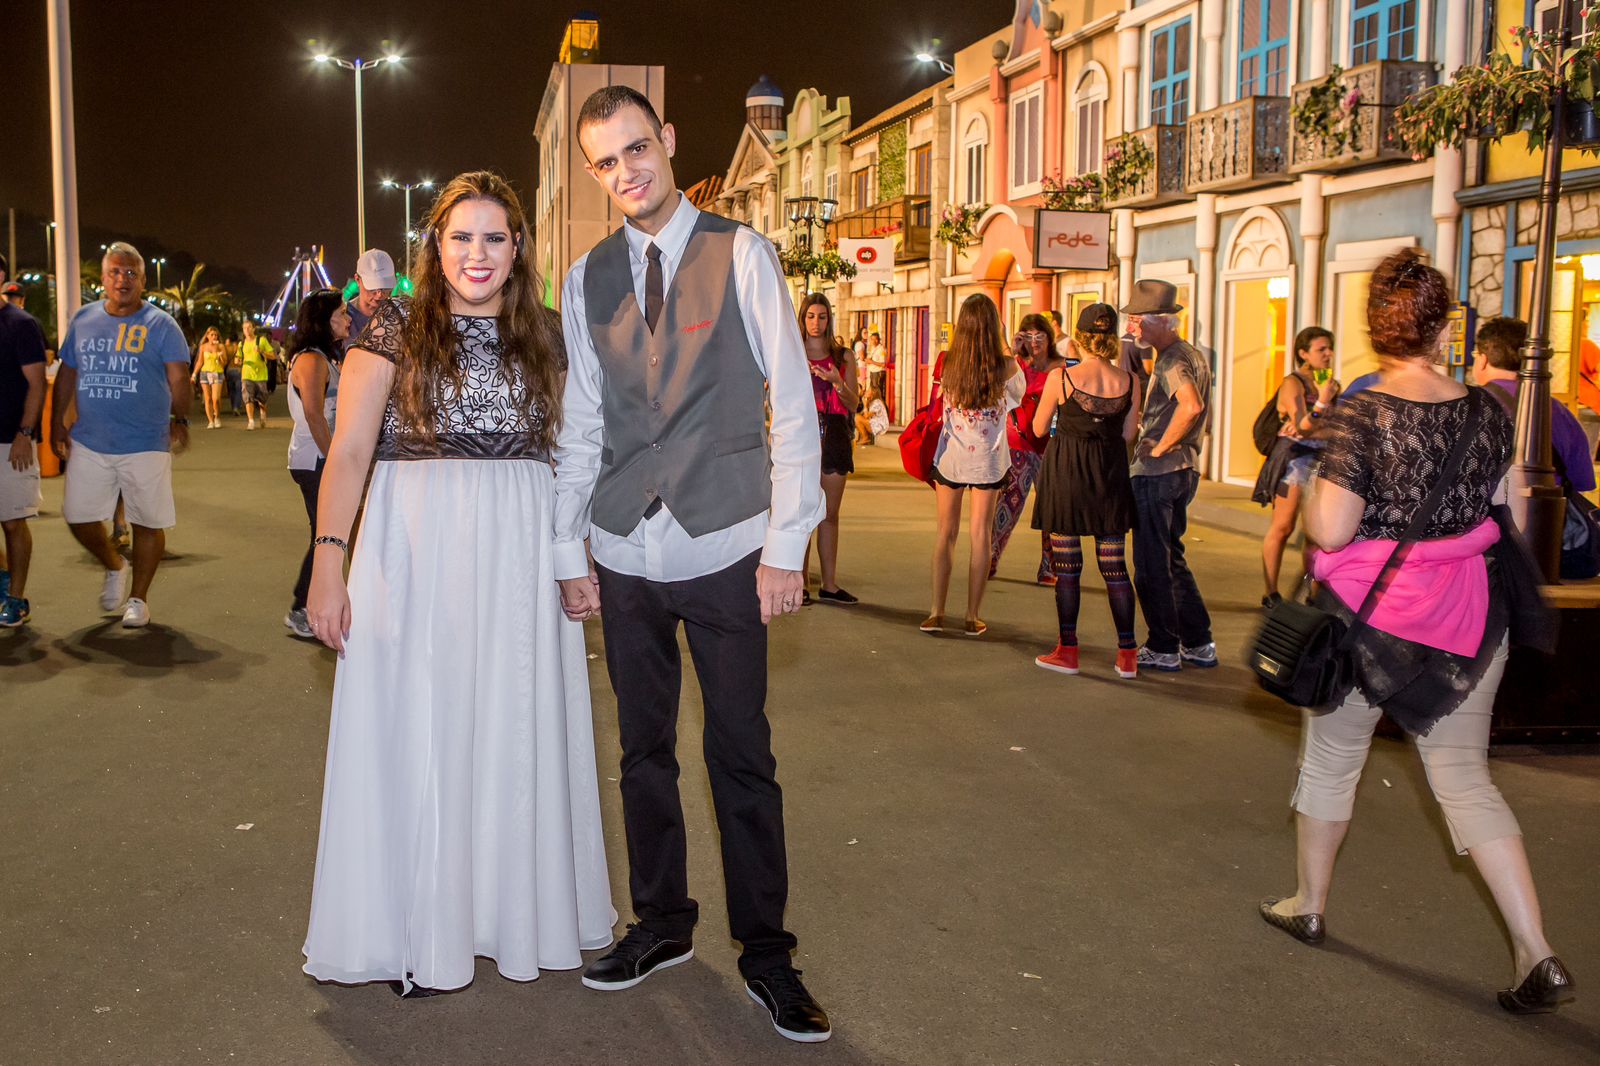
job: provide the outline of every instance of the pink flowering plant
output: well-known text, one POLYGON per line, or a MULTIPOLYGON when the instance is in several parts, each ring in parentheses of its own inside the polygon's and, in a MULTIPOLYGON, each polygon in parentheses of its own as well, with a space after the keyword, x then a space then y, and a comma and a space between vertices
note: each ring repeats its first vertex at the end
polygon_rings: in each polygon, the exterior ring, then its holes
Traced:
POLYGON ((1363 102, 1360 90, 1343 82, 1344 69, 1336 64, 1324 80, 1309 90, 1291 109, 1296 136, 1305 141, 1319 141, 1325 156, 1339 156, 1350 150, 1354 142, 1356 117, 1363 102))
POLYGON ((1064 179, 1056 175, 1045 176, 1041 185, 1044 207, 1049 210, 1099 210, 1103 194, 1103 183, 1099 173, 1091 172, 1078 176, 1064 179))
POLYGON ((1566 86, 1569 107, 1592 106, 1600 86, 1600 8, 1588 5, 1580 10, 1578 25, 1570 28, 1574 43, 1563 50, 1555 32, 1539 32, 1528 26, 1516 26, 1509 35, 1524 54, 1519 58, 1497 49, 1484 64, 1460 68, 1449 83, 1437 85, 1403 103, 1395 112, 1397 134, 1416 159, 1428 158, 1440 146, 1457 146, 1470 136, 1496 141, 1519 132, 1527 132, 1529 150, 1541 149, 1550 135, 1552 98, 1558 86, 1566 86))
POLYGON ((1102 195, 1106 201, 1117 201, 1136 193, 1156 166, 1155 156, 1149 144, 1141 137, 1128 135, 1108 145, 1104 156, 1102 176, 1102 195))
POLYGON ((938 241, 961 251, 978 243, 976 228, 977 221, 988 208, 988 204, 976 204, 958 205, 946 203, 940 213, 940 219, 934 235, 938 241))

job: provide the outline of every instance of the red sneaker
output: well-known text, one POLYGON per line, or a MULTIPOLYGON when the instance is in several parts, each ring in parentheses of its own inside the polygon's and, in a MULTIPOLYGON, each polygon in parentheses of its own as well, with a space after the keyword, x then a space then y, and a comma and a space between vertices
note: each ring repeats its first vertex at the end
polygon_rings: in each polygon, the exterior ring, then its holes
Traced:
POLYGON ((1035 658, 1035 663, 1042 668, 1067 675, 1075 675, 1079 673, 1079 649, 1075 646, 1070 647, 1059 645, 1050 653, 1035 658))
POLYGON ((1123 679, 1134 679, 1138 677, 1137 649, 1119 649, 1117 653, 1115 668, 1119 677, 1123 679))

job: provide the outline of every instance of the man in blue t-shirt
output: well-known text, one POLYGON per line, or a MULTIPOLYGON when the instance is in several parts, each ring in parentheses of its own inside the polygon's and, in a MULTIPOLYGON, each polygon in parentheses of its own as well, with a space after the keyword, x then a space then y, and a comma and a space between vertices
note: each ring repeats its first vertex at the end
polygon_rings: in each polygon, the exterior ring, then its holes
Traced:
MULTIPOLYGON (((0 627, 15 628, 27 622, 30 607, 25 595, 32 545, 28 520, 37 515, 40 499, 40 482, 36 451, 45 391, 45 341, 39 323, 11 301, 0 303, 0 528, 3 532, 4 551, 0 553, 0 627)), ((0 281, 4 281, 7 264, 0 256, 0 281)))
POLYGON ((164 530, 176 524, 171 475, 171 454, 187 447, 190 352, 182 332, 170 315, 143 300, 144 260, 131 245, 117 241, 107 249, 102 261, 103 300, 84 306, 74 318, 61 347, 61 363, 53 393, 52 436, 56 452, 67 465, 62 512, 76 538, 107 568, 99 604, 106 613, 122 610, 122 626, 137 629, 149 624, 148 591, 165 546, 164 530), (120 494, 133 530, 131 569, 110 545, 104 523, 112 518, 120 494), (63 419, 74 399, 78 415, 69 433, 63 419))

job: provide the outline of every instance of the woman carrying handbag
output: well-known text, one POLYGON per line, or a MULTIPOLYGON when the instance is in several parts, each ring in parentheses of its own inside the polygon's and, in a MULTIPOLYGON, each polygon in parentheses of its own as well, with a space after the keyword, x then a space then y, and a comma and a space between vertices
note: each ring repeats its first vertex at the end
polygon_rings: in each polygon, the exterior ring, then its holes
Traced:
POLYGON ((1435 370, 1452 302, 1444 277, 1409 250, 1387 258, 1372 275, 1368 305, 1371 345, 1381 358, 1381 382, 1343 405, 1306 505, 1305 528, 1317 545, 1311 569, 1321 586, 1316 603, 1350 630, 1338 650, 1349 652, 1349 675, 1324 706, 1307 712, 1299 778, 1291 803, 1296 812, 1298 888, 1292 897, 1262 901, 1258 912, 1267 923, 1308 944, 1321 943, 1335 859, 1352 817, 1355 792, 1378 718, 1385 712, 1413 736, 1458 853, 1469 854, 1495 900, 1513 943, 1514 982, 1497 999, 1511 1013, 1547 1012, 1572 995, 1573 981, 1545 939, 1539 905, 1519 825, 1488 775, 1487 754, 1491 715, 1511 640, 1541 622, 1513 605, 1533 577, 1493 511, 1511 455, 1512 425, 1500 407, 1435 370))

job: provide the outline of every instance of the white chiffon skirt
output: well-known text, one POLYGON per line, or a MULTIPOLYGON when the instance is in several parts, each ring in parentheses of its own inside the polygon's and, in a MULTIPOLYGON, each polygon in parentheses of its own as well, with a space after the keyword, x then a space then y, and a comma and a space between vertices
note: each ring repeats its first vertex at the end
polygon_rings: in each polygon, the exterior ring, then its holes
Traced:
POLYGON ((304 970, 319 980, 352 983, 385 980, 452 990, 472 981, 475 956, 491 957, 504 977, 533 981, 542 969, 578 968, 581 950, 608 946, 615 920, 603 847, 583 628, 563 615, 551 555, 553 476, 549 465, 529 460, 448 460, 377 463, 349 573, 352 626, 334 686, 322 814, 304 970))

